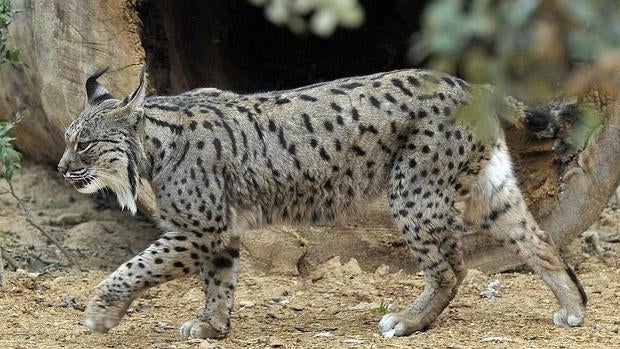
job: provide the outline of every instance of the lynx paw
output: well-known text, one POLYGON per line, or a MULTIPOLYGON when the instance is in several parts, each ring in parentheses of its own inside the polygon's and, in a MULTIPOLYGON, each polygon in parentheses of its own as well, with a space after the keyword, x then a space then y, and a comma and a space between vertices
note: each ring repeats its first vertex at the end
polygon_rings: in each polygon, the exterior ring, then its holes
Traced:
POLYGON ((413 315, 405 311, 397 313, 390 313, 383 316, 378 326, 379 331, 387 337, 394 335, 395 336, 406 336, 424 329, 429 326, 418 319, 417 321, 413 315))
POLYGON ((566 308, 562 308, 555 312, 553 316, 553 321, 556 326, 565 326, 576 327, 582 324, 585 317, 585 311, 580 311, 570 312, 565 309, 566 308))
POLYGON ((103 333, 107 332, 118 324, 124 315, 132 300, 121 302, 122 301, 112 302, 108 301, 104 298, 96 295, 90 302, 86 308, 85 313, 85 318, 84 325, 93 331, 103 333))

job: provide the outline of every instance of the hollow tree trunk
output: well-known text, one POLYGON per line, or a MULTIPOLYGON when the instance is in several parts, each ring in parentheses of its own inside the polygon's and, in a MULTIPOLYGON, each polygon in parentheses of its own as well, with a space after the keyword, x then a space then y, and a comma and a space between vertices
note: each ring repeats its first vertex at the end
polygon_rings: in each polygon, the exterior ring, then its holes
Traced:
MULTIPOLYGON (((551 149, 552 141, 534 140, 527 130, 509 130, 506 136, 516 161, 518 177, 530 209, 542 228, 550 233, 557 245, 561 248, 576 238, 597 219, 620 183, 620 100, 617 95, 607 96, 594 92, 594 101, 605 118, 604 125, 592 135, 585 149, 570 162, 565 164, 555 161, 555 154, 551 149)), ((490 238, 480 234, 472 234, 464 238, 464 243, 468 265, 489 270, 501 270, 520 264, 519 260, 490 238)))
MULTIPOLYGON (((246 90, 283 88, 343 76, 369 73, 403 67, 402 57, 407 47, 407 37, 418 25, 410 18, 419 18, 420 5, 403 5, 409 2, 368 2, 368 6, 376 6, 368 13, 367 24, 359 31, 338 33, 327 41, 296 36, 264 21, 261 11, 248 5, 246 0, 131 1, 127 0, 12 0, 15 15, 10 30, 9 46, 20 49, 29 68, 0 67, 0 120, 7 120, 14 111, 25 111, 28 116, 15 129, 16 144, 25 154, 42 162, 56 163, 64 146, 63 131, 84 104, 84 79, 99 67, 110 65, 112 70, 100 80, 113 92, 122 95, 133 89, 141 65, 148 59, 150 92, 174 92, 199 85, 246 90), (402 17, 404 21, 385 21, 396 16, 402 17)), ((606 116, 605 125, 594 134, 584 151, 570 164, 555 163, 550 141, 537 140, 524 130, 508 130, 508 137, 517 165, 519 179, 531 209, 543 228, 550 232, 559 246, 568 243, 595 221, 620 181, 620 101, 609 100, 600 107, 606 116)), ((465 236, 466 259, 470 265, 494 269, 515 265, 516 259, 495 243, 480 234, 465 236)), ((147 189, 140 192, 141 212, 151 213, 155 202, 147 189)))

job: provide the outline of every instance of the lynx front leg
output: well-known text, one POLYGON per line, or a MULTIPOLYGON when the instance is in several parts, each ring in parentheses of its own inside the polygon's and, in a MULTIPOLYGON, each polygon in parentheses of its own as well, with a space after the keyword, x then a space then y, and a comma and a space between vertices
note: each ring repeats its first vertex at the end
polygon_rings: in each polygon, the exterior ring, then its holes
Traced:
POLYGON ((200 271, 206 302, 204 310, 194 319, 188 321, 183 324, 180 330, 182 338, 222 338, 226 336, 230 329, 230 318, 234 301, 234 293, 236 285, 238 271, 239 251, 239 238, 233 238, 225 249, 214 254, 201 265, 200 271))
POLYGON ((183 233, 169 232, 164 235, 144 251, 121 266, 105 280, 98 285, 95 295, 88 305, 85 311, 85 325, 92 330, 98 332, 106 332, 118 324, 131 302, 147 289, 177 277, 196 272, 209 256, 208 252, 211 246, 204 241, 200 242, 194 241, 187 235, 183 233))

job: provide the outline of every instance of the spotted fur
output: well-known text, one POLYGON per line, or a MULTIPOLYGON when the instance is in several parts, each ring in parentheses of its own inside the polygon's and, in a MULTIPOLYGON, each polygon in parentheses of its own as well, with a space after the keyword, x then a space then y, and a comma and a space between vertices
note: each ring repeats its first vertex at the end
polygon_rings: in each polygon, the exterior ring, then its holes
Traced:
POLYGON ((302 224, 325 222, 357 212, 362 203, 386 193, 395 224, 410 248, 415 262, 425 271, 426 285, 421 295, 403 311, 385 315, 378 325, 381 332, 401 336, 427 328, 451 301, 465 275, 459 236, 469 230, 482 230, 507 243, 553 290, 562 308, 553 317, 555 324, 580 325, 585 315, 585 295, 575 275, 561 260, 548 234, 540 229, 529 213, 515 179, 509 155, 502 134, 483 142, 464 124, 451 121, 456 109, 471 102, 469 84, 458 78, 424 70, 405 70, 343 79, 285 91, 245 95, 209 88, 193 90, 177 96, 144 96, 144 73, 137 90, 120 102, 96 81, 102 71, 87 80, 88 105, 66 131, 67 148, 58 167, 81 192, 92 192, 105 186, 115 191, 121 204, 135 213, 138 176, 149 178, 157 199, 157 211, 154 217, 166 231, 158 241, 122 266, 100 284, 86 311, 86 326, 101 333, 117 325, 130 303, 146 289, 185 274, 200 273, 206 300, 204 311, 181 327, 183 337, 223 337, 229 332, 239 257, 239 235, 246 230, 277 222, 302 224))

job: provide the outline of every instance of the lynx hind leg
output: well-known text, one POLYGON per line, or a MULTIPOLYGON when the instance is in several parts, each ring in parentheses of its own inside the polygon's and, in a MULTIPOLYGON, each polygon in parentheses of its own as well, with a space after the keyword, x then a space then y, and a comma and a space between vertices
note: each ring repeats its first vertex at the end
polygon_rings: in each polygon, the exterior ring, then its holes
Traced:
POLYGON ((456 193, 449 185, 451 173, 439 174, 435 166, 442 165, 428 161, 425 166, 421 161, 422 155, 413 153, 401 161, 397 161, 392 171, 389 186, 389 204, 393 213, 397 229, 402 232, 415 260, 425 274, 425 287, 421 294, 405 309, 399 312, 387 314, 379 322, 379 331, 385 334, 391 333, 397 336, 403 336, 428 328, 454 297, 466 273, 464 266, 459 234, 462 229, 461 219, 455 215, 451 209, 456 193))
POLYGON ((560 304, 560 309, 553 315, 553 320, 556 325, 578 326, 583 322, 587 300, 584 290, 573 271, 562 259, 548 233, 540 229, 538 225, 528 210, 512 170, 507 150, 504 144, 497 144, 489 162, 482 172, 470 198, 466 215, 467 219, 484 231, 488 232, 502 241, 511 249, 520 256, 523 261, 542 277, 545 283, 550 287, 560 304))
POLYGON ((231 328, 230 321, 234 300, 234 294, 238 273, 240 241, 238 237, 231 239, 225 248, 212 254, 200 267, 200 275, 206 302, 205 307, 201 313, 194 319, 187 321, 181 326, 180 333, 183 338, 222 338, 226 336, 231 328))

